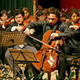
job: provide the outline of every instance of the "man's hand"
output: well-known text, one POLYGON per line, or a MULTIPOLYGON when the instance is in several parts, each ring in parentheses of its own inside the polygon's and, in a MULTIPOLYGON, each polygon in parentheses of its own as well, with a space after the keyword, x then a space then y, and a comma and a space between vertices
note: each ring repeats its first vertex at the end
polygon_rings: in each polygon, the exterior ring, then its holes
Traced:
POLYGON ((17 32, 18 31, 22 31, 23 29, 23 27, 21 25, 20 27, 16 27, 17 32))
POLYGON ((36 29, 30 29, 30 34, 34 34, 35 30, 36 29))
POLYGON ((28 35, 29 35, 34 33, 35 31, 35 29, 33 29, 25 28, 27 29, 23 32, 28 35))
POLYGON ((26 29, 24 32, 25 34, 30 35, 30 30, 31 29, 27 28, 26 29))
POLYGON ((23 29, 23 27, 13 26, 11 29, 11 31, 17 31, 15 30, 19 31, 22 31, 23 29))
POLYGON ((51 39, 55 39, 55 38, 59 37, 58 33, 52 33, 51 35, 51 39))
POLYGON ((74 28, 72 29, 78 30, 80 27, 76 25, 73 25, 69 26, 69 28, 74 28))
POLYGON ((15 26, 14 25, 11 29, 11 31, 13 31, 17 30, 17 27, 15 26))

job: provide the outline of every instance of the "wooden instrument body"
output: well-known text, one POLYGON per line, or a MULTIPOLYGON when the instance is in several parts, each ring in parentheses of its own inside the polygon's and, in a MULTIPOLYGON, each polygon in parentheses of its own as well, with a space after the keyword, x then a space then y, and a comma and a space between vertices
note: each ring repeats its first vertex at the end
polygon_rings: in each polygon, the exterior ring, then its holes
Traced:
MULTIPOLYGON (((56 51, 50 48, 50 47, 43 44, 40 50, 38 51, 37 51, 36 55, 37 59, 41 62, 39 63, 32 63, 35 68, 40 71, 43 70, 41 71, 47 72, 51 72, 55 70, 58 66, 59 62, 58 59, 58 55, 56 51), (43 59, 43 54, 45 54, 45 57, 44 62, 43 59), (41 70, 41 66, 42 64, 42 68, 41 70), (43 64, 41 63, 43 62, 43 64)), ((46 32, 45 33, 43 37, 43 40, 42 41, 46 43, 47 44, 48 44, 48 40, 52 31, 53 30, 50 30, 46 32)), ((56 41, 52 41, 51 46, 57 49, 59 49, 58 43, 60 46, 60 42, 59 39, 56 43, 56 41)), ((61 44, 62 46, 62 43, 61 44)))

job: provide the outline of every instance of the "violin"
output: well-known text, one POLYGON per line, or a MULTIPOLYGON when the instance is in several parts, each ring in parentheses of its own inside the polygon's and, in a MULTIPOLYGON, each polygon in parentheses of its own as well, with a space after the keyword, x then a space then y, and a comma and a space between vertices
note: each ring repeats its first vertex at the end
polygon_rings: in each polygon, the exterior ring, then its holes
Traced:
MULTIPOLYGON (((44 44, 42 46, 41 49, 39 51, 37 51, 37 53, 35 55, 38 61, 39 61, 39 63, 32 63, 33 65, 38 71, 44 71, 44 72, 48 72, 48 73, 54 71, 58 66, 59 65, 59 61, 58 61, 58 52, 55 49, 59 50, 59 46, 62 46, 63 43, 63 40, 57 40, 57 41, 54 40, 51 42, 50 46, 44 45, 44 44), (55 48, 55 49, 53 49, 51 47, 55 48), (50 46, 52 46, 50 47, 50 46)), ((49 39, 50 35, 51 34, 52 30, 49 30, 49 31, 45 32, 45 34, 43 35, 43 40, 42 40, 44 43, 48 44, 48 39, 49 39)), ((56 31, 56 33, 59 33, 59 31, 56 31)))
POLYGON ((19 26, 13 26, 11 29, 11 31, 23 31, 23 27, 25 26, 21 25, 19 26))
POLYGON ((33 21, 32 16, 30 16, 24 20, 24 25, 27 26, 27 24, 28 24, 33 21))
POLYGON ((29 16, 27 19, 26 17, 24 21, 25 27, 28 23, 32 22, 36 22, 36 14, 38 11, 38 10, 32 15, 34 16, 29 16))
POLYGON ((5 29, 11 22, 10 21, 12 20, 13 16, 9 18, 5 21, 0 21, 0 23, 3 29, 4 28, 5 29))
POLYGON ((78 22, 73 25, 75 25, 80 26, 80 20, 78 20, 78 22))
POLYGON ((72 28, 76 30, 80 29, 80 20, 77 21, 77 22, 70 26, 68 27, 71 28, 72 28))

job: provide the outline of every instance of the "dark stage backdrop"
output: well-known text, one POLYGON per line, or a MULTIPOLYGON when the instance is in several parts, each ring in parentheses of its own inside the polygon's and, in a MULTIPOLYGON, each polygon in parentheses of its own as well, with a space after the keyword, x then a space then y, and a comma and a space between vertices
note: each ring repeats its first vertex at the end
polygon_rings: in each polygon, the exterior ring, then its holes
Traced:
POLYGON ((60 0, 60 8, 68 8, 68 12, 71 8, 74 8, 79 9, 80 7, 80 0, 60 0))
MULTIPOLYGON (((58 8, 59 9, 64 8, 68 8, 68 9, 72 8, 76 8, 76 9, 80 8, 80 0, 38 0, 39 4, 43 6, 44 8, 53 7, 51 6, 58 8)), ((5 10, 12 10, 17 8, 28 7, 30 11, 30 14, 34 13, 33 12, 33 0, 0 0, 0 10, 4 9, 5 10)))
POLYGON ((60 0, 38 0, 38 4, 42 6, 43 6, 43 8, 55 7, 59 9, 60 7, 60 0))
POLYGON ((13 10, 17 8, 18 9, 23 7, 27 7, 30 11, 31 13, 29 14, 32 14, 33 10, 33 0, 0 0, 0 10, 4 9, 5 10, 13 10))

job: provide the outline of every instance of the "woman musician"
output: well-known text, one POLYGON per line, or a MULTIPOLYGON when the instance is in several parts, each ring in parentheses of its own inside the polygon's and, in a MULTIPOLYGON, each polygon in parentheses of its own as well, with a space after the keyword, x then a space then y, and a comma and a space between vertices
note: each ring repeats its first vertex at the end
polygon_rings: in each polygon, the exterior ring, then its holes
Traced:
POLYGON ((7 28, 12 21, 11 21, 13 17, 8 18, 8 13, 4 10, 3 9, 0 13, 0 28, 4 30, 7 28))

